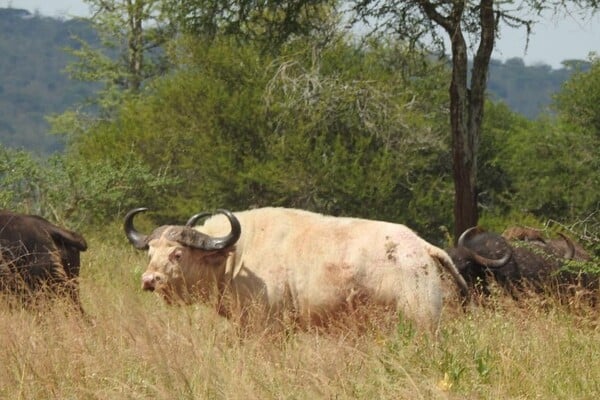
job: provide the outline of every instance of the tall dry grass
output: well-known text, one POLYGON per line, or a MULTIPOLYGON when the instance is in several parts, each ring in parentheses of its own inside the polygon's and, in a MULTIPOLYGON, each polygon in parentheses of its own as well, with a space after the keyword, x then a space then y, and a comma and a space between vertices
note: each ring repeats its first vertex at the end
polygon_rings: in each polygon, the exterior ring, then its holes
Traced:
POLYGON ((600 330, 597 310, 587 307, 574 308, 546 300, 534 300, 519 305, 501 297, 487 307, 478 307, 466 314, 446 309, 438 340, 416 336, 409 326, 399 323, 394 329, 339 330, 334 333, 297 332, 259 333, 240 337, 232 325, 205 306, 167 307, 157 297, 140 291, 139 277, 146 263, 145 255, 132 249, 120 238, 90 237, 90 250, 83 254, 81 293, 83 304, 90 317, 89 322, 65 312, 65 305, 57 304, 51 311, 37 312, 14 309, 0 303, 0 398, 7 399, 445 399, 597 399, 600 392, 600 330))

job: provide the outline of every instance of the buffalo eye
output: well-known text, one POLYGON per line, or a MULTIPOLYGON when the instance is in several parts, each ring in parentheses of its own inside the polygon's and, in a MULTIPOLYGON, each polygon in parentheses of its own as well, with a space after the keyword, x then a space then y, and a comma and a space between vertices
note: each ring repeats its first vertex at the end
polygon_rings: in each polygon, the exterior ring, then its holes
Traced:
POLYGON ((169 260, 172 262, 178 262, 181 258, 183 253, 182 249, 178 248, 177 248, 169 254, 169 260))

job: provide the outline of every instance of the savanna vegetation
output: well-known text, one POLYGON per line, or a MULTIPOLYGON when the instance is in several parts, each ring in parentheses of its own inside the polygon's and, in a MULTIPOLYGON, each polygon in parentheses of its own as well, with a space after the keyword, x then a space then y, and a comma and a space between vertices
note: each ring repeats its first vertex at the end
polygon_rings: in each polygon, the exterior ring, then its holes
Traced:
POLYGON ((576 300, 562 305, 550 298, 534 298, 518 304, 505 297, 497 297, 486 307, 478 307, 465 314, 449 307, 444 312, 438 340, 417 335, 410 327, 401 323, 387 329, 374 325, 364 332, 352 326, 331 333, 297 332, 259 333, 240 338, 234 326, 206 306, 173 307, 165 305, 162 299, 139 290, 139 279, 147 257, 108 232, 119 231, 119 225, 105 226, 105 233, 89 237, 90 249, 83 256, 81 287, 83 305, 91 319, 87 322, 69 313, 60 305, 41 313, 9 308, 0 302, 0 397, 8 399, 296 399, 465 399, 514 398, 595 399, 600 388, 600 362, 598 310, 576 300))
MULTIPOLYGON (((92 20, 102 47, 79 42, 69 69, 72 78, 91 81, 100 87, 94 98, 51 118, 52 130, 66 140, 65 151, 40 160, 24 150, 0 147, 0 207, 39 214, 84 233, 91 244, 82 259, 81 296, 91 322, 66 315, 60 307, 38 313, 0 305, 0 341, 0 397, 22 398, 595 398, 600 389, 598 309, 576 298, 562 303, 550 296, 518 304, 499 295, 488 305, 464 313, 448 306, 437 341, 419 336, 401 321, 391 330, 346 331, 334 335, 295 332, 239 338, 230 324, 202 305, 172 309, 140 291, 138 282, 146 260, 127 245, 119 223, 125 211, 141 205, 154 210, 146 223, 182 222, 196 212, 218 208, 241 209, 266 205, 298 207, 330 214, 382 219, 407 224, 436 245, 449 246, 453 239, 453 187, 448 83, 452 74, 447 62, 390 34, 359 39, 343 29, 334 7, 326 2, 302 2, 301 12, 291 19, 269 7, 245 14, 216 13, 206 2, 145 0, 105 2, 90 0, 98 12, 92 20)), ((600 92, 600 61, 592 56, 585 70, 574 71, 553 100, 553 113, 531 120, 492 100, 486 100, 477 156, 477 202, 480 224, 497 231, 516 224, 569 233, 595 255, 583 268, 597 269, 600 250, 600 118, 597 97, 600 92)))

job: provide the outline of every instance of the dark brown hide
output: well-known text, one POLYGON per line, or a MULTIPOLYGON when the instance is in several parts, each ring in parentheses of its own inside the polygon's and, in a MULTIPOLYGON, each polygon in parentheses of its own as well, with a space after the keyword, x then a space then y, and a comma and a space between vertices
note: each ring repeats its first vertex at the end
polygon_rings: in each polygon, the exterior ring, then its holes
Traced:
POLYGON ((464 243, 460 243, 455 247, 448 249, 447 251, 461 274, 467 283, 471 288, 480 290, 489 295, 489 277, 491 276, 502 286, 508 289, 512 283, 521 280, 521 273, 511 254, 512 249, 506 240, 500 235, 477 228, 472 234, 465 238, 464 243), (494 261, 503 259, 508 253, 511 257, 500 266, 492 266, 494 261), (485 262, 477 257, 489 260, 491 262, 485 262))
POLYGON ((459 271, 471 287, 478 288, 485 294, 489 294, 490 277, 515 296, 515 289, 521 289, 525 286, 541 290, 552 284, 568 284, 573 283, 574 277, 568 273, 558 272, 568 260, 564 255, 573 254, 567 250, 570 242, 565 238, 547 241, 538 235, 515 235, 515 231, 510 234, 516 239, 508 241, 504 236, 477 228, 461 243, 448 251, 459 271), (507 255, 511 255, 504 264, 491 266, 491 263, 507 255), (476 260, 474 255, 480 256, 476 260), (557 245, 561 241, 562 245, 557 245))
POLYGON ((38 216, 14 213, 9 211, 0 211, 0 245, 2 260, 2 266, 0 270, 0 290, 17 295, 25 300, 27 300, 40 293, 50 292, 56 294, 69 296, 81 311, 78 288, 78 280, 80 269, 80 252, 88 249, 85 239, 77 233, 57 226, 38 216))
POLYGON ((565 257, 578 261, 587 261, 591 260, 591 256, 584 248, 581 244, 573 240, 565 235, 562 236, 564 237, 547 240, 548 246, 554 249, 558 254, 562 254, 567 255, 572 252, 572 257, 565 257))

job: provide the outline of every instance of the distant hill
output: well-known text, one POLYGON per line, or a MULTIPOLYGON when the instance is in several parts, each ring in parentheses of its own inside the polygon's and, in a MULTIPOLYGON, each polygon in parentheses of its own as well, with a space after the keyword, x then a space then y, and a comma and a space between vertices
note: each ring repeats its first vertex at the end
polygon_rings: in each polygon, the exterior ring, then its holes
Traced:
POLYGON ((587 70, 590 66, 589 62, 581 60, 567 60, 563 61, 564 68, 554 69, 548 65, 541 64, 530 66, 526 66, 521 58, 507 59, 504 63, 493 59, 490 64, 488 84, 488 94, 491 99, 503 101, 513 110, 525 116, 530 119, 534 119, 544 112, 549 113, 548 107, 552 100, 552 95, 560 90, 563 83, 578 69, 587 70))
MULTIPOLYGON (((90 25, 80 20, 64 20, 32 14, 25 10, 0 7, 0 143, 6 147, 23 148, 41 154, 49 154, 63 149, 60 138, 49 134, 49 125, 45 119, 46 115, 60 113, 72 105, 80 102, 93 93, 93 84, 70 81, 63 71, 71 59, 63 48, 76 46, 71 35, 76 35, 92 43, 94 39, 94 33, 90 25)), ((504 101, 511 109, 533 119, 546 110, 550 103, 552 94, 557 92, 563 83, 573 72, 575 64, 586 65, 583 61, 573 60, 565 63, 569 68, 553 69, 547 65, 526 66, 520 58, 512 58, 503 63, 493 59, 490 65, 488 90, 491 99, 504 101)))
POLYGON ((37 153, 46 154, 62 150, 61 138, 48 134, 49 125, 45 119, 45 115, 62 112, 70 106, 83 100, 93 92, 91 83, 71 82, 63 71, 72 58, 63 50, 67 46, 76 46, 71 35, 77 35, 88 40, 94 40, 93 32, 88 23, 77 20, 62 20, 31 14, 25 10, 0 7, 0 143, 6 147, 24 148, 37 153))

